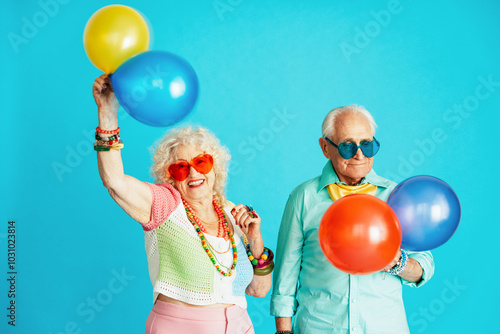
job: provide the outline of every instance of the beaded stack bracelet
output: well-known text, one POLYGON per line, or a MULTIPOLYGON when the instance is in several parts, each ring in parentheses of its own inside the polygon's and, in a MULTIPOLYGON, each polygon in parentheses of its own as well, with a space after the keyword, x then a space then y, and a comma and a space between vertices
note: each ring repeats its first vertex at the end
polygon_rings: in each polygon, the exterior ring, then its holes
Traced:
POLYGON ((277 331, 276 334, 293 334, 293 331, 286 330, 284 331, 277 331))
POLYGON ((408 256, 405 250, 401 249, 401 256, 399 260, 395 266, 391 268, 388 272, 392 275, 398 275, 402 273, 406 267, 407 266, 408 256))
POLYGON ((118 128, 114 130, 103 130, 98 127, 96 127, 96 133, 107 134, 118 134, 120 131, 120 127, 116 127, 118 128))
POLYGON ((264 276, 270 274, 274 268, 274 264, 273 260, 274 256, 273 252, 269 249, 265 247, 260 259, 256 259, 253 255, 250 249, 250 245, 247 243, 247 253, 248 257, 254 268, 254 274, 260 276, 264 276))
POLYGON ((96 140, 94 144, 94 151, 105 151, 118 150, 124 147, 123 143, 120 139, 120 128, 113 130, 101 130, 98 126, 96 129, 95 138, 96 140), (101 134, 110 135, 110 136, 101 137, 101 134))

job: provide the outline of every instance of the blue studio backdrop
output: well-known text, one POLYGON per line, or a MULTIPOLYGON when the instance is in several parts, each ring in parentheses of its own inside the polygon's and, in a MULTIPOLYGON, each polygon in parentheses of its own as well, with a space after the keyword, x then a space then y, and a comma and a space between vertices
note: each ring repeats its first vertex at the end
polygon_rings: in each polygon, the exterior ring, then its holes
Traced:
MULTIPOLYGON (((260 213, 265 244, 274 250, 281 217, 288 194, 298 184, 320 174, 325 161, 318 144, 322 119, 331 108, 354 103, 366 106, 378 123, 377 137, 382 145, 373 165, 377 173, 398 182, 415 175, 431 175, 445 180, 456 192, 462 203, 462 223, 450 241, 433 251, 436 267, 434 278, 420 289, 403 288, 408 322, 412 333, 494 333, 500 285, 493 282, 500 272, 494 262, 499 232, 497 209, 499 157, 496 150, 500 105, 500 4, 496 1, 428 1, 395 0, 373 1, 297 1, 226 0, 146 1, 127 0, 121 3, 139 10, 149 21, 153 37, 150 49, 170 51, 183 57, 194 67, 200 82, 200 97, 194 110, 182 124, 200 124, 212 130, 233 154, 226 194, 232 202, 252 205, 260 213)), ((0 288, 0 333, 141 333, 152 304, 152 289, 148 274, 142 229, 115 204, 100 181, 92 143, 98 115, 91 91, 93 81, 100 73, 87 59, 83 46, 83 30, 92 13, 111 3, 96 0, 8 0, 1 5, 1 78, 0 131, 1 135, 0 288), (15 234, 16 244, 9 257, 9 242, 15 234)), ((150 146, 169 129, 145 126, 120 109, 120 125, 125 146, 122 155, 126 173, 144 181, 152 181, 148 172, 151 162, 150 146)), ((257 333, 273 333, 275 320, 269 315, 270 292, 265 299, 248 298, 248 308, 257 333)))

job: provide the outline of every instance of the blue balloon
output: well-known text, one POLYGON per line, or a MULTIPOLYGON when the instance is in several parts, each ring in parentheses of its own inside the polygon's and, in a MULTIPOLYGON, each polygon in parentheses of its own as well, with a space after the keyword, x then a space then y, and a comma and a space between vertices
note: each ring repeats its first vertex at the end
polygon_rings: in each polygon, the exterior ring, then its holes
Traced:
POLYGON ((461 215, 461 207, 457 196, 451 187, 443 181, 437 178, 430 176, 414 176, 400 183, 391 193, 387 202, 395 212, 400 222, 403 236, 402 241, 402 248, 414 251, 424 251, 433 249, 443 244, 450 239, 458 227, 461 215))
POLYGON ((116 71, 110 76, 112 85, 117 98, 122 107, 135 119, 145 124, 160 127, 169 126, 179 122, 189 114, 197 101, 199 85, 195 71, 187 61, 177 55, 163 51, 148 51, 131 58, 118 67, 116 71))

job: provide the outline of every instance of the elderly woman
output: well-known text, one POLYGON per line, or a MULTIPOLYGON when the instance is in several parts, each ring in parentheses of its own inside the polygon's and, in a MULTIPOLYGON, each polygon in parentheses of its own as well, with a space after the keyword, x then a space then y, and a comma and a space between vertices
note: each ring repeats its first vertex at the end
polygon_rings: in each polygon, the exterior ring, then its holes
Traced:
POLYGON ((152 173, 157 184, 146 183, 124 173, 120 152, 123 145, 120 140, 117 116, 118 105, 108 77, 102 75, 94 81, 93 95, 98 107, 99 125, 97 129, 95 147, 101 179, 113 199, 135 220, 144 228, 149 271, 153 286, 154 306, 146 322, 146 333, 255 333, 247 312, 245 293, 251 296, 264 297, 271 287, 272 252, 264 247, 260 229, 261 219, 252 208, 240 204, 235 206, 225 199, 224 188, 230 156, 226 148, 222 146, 217 138, 206 129, 187 127, 172 131, 157 143, 153 161, 152 173))

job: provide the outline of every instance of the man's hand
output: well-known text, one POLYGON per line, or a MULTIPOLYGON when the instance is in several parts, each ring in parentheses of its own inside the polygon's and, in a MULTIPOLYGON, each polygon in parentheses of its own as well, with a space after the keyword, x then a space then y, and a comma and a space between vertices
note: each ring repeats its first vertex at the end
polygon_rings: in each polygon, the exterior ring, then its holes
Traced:
POLYGON ((401 257, 401 251, 399 248, 398 251, 395 257, 383 270, 384 271, 388 271, 396 265, 399 261, 401 257))

